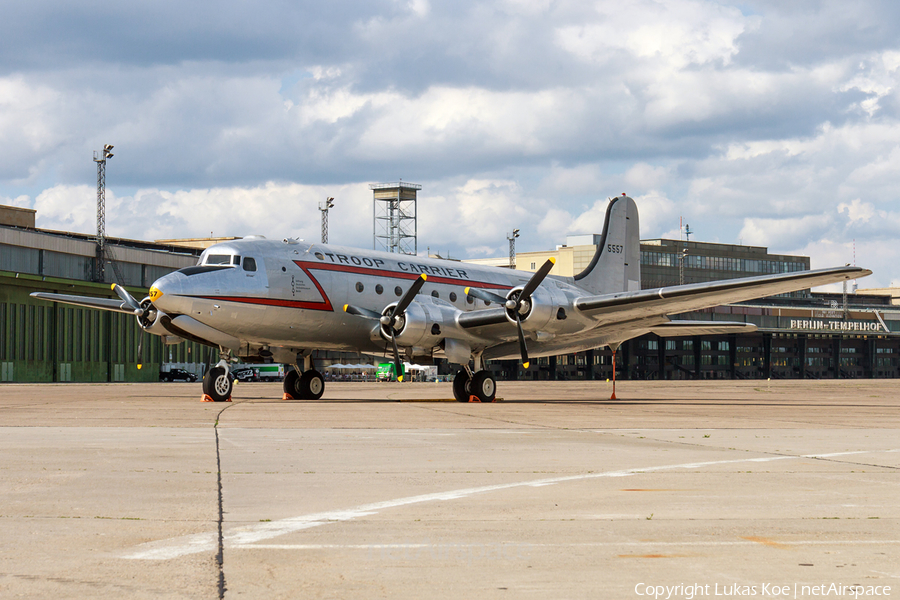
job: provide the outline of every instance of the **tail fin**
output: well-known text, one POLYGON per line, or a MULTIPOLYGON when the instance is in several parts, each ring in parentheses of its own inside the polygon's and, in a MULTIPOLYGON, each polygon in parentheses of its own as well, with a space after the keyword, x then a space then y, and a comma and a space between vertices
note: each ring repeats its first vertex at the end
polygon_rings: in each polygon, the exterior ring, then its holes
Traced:
POLYGON ((633 199, 623 195, 612 199, 608 205, 604 227, 594 256, 590 264, 573 278, 579 286, 595 294, 601 294, 640 290, 641 286, 640 265, 640 244, 639 219, 637 207, 633 199))

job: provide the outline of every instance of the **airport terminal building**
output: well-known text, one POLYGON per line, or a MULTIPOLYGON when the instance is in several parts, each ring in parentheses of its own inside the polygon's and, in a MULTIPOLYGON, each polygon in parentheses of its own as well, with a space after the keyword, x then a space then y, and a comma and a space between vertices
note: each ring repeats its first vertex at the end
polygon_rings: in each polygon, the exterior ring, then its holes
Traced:
MULTIPOLYGON (((170 240, 154 242, 106 238, 114 260, 106 267, 103 281, 98 280, 97 244, 95 236, 37 229, 34 210, 0 206, 0 382, 48 382, 157 381, 160 369, 173 365, 192 365, 195 372, 218 359, 217 351, 191 341, 164 347, 157 336, 143 335, 143 369, 136 369, 141 332, 133 316, 41 301, 28 296, 37 291, 115 298, 109 283, 122 282, 137 299, 145 297, 152 282, 166 273, 195 264, 203 248, 215 240, 170 240)), ((661 339, 650 334, 624 343, 617 354, 617 377, 629 379, 790 378, 870 378, 899 376, 900 333, 900 306, 892 290, 861 291, 845 295, 802 292, 742 304, 716 307, 676 318, 752 322, 760 329, 752 334, 661 339)), ((767 248, 663 239, 641 241, 642 287, 647 288, 809 269, 809 257, 769 254, 767 248)), ((606 379, 612 376, 611 353, 606 348, 573 354, 534 359, 528 371, 515 361, 494 361, 488 364, 498 379, 606 379)), ((532 272, 550 256, 558 258, 553 273, 568 276, 581 271, 593 258, 598 236, 570 236, 566 244, 547 252, 519 253, 516 268, 532 272)), ((360 362, 340 355, 320 353, 320 367, 333 362, 360 362)), ((509 259, 472 261, 508 267, 509 259)), ((439 373, 448 374, 456 369, 443 363, 439 373)))

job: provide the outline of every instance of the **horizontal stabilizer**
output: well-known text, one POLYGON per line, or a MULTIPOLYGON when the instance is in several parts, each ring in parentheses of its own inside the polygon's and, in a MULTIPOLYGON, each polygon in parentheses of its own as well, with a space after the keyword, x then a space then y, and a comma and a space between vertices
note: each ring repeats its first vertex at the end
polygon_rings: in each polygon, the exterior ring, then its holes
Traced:
POLYGON ((757 325, 750 323, 736 322, 676 320, 652 328, 651 332, 661 337, 716 335, 751 333, 757 331, 757 325))

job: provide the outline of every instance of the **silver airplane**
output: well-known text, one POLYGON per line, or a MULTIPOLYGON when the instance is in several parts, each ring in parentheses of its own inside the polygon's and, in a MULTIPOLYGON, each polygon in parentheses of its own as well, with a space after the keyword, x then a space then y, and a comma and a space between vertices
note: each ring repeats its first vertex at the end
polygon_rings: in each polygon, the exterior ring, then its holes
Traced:
POLYGON ((527 369, 530 357, 556 355, 607 346, 614 352, 624 341, 651 332, 663 337, 753 332, 753 324, 671 320, 670 315, 867 276, 871 270, 849 266, 640 290, 640 246, 638 209, 634 201, 624 194, 609 201, 600 242, 591 263, 575 277, 547 276, 555 261, 551 258, 534 274, 508 269, 284 239, 277 241, 254 236, 212 246, 203 252, 198 263, 155 280, 148 297, 139 302, 118 284, 112 286, 119 300, 36 292, 30 295, 44 300, 134 314, 142 330, 161 336, 167 345, 190 339, 219 349, 219 362, 205 374, 202 386, 205 400, 229 401, 232 391, 230 364, 239 358, 295 365, 283 381, 284 399, 319 399, 324 392, 325 380, 312 361, 316 350, 354 351, 374 355, 391 352, 402 382, 401 353, 407 357, 443 358, 460 367, 451 386, 456 400, 490 402, 496 398, 496 382, 484 366, 487 359, 520 359, 527 369))

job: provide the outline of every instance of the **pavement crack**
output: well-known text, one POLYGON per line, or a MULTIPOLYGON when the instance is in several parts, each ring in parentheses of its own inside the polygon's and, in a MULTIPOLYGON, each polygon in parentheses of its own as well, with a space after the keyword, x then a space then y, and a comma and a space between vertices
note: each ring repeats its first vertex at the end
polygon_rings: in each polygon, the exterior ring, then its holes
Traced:
POLYGON ((218 595, 219 600, 224 600, 227 588, 224 573, 224 559, 223 508, 223 492, 221 458, 220 443, 218 427, 220 419, 224 411, 241 403, 237 402, 224 407, 217 413, 214 426, 217 468, 217 544, 216 562, 218 569, 218 579, 217 583, 218 595))

